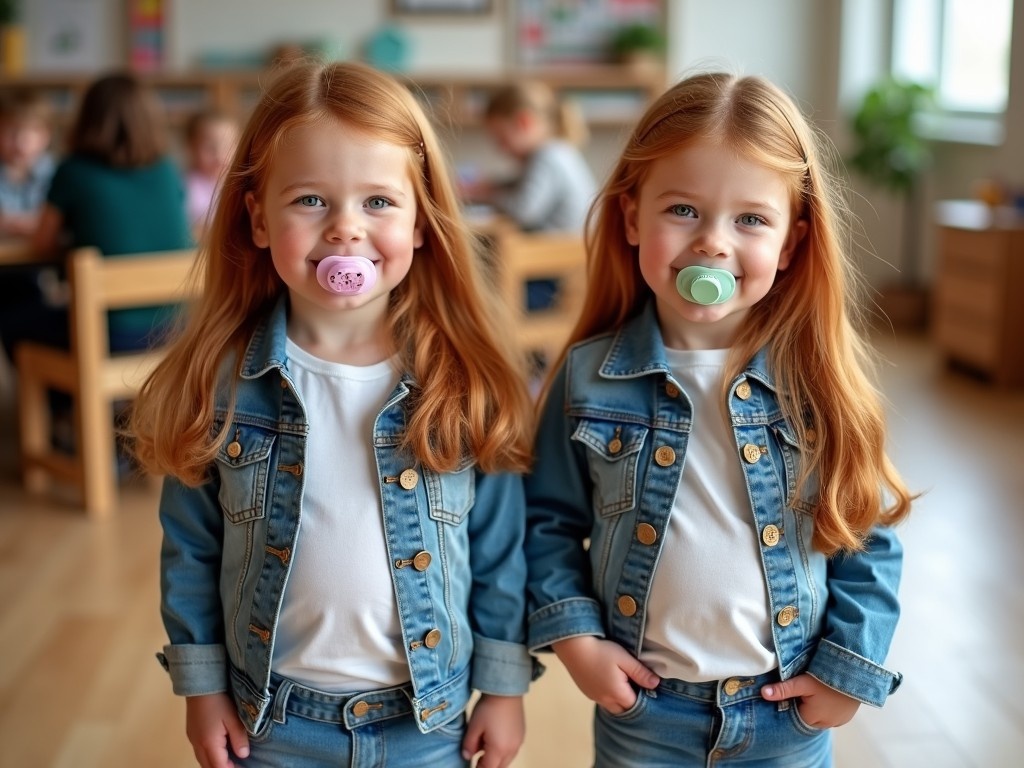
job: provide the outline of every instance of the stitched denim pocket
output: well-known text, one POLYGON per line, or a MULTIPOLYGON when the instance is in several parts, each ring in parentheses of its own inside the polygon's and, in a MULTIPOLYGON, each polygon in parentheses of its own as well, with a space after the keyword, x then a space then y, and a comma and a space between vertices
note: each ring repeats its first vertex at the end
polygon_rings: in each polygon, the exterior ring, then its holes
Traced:
POLYGON ((247 426, 239 426, 229 432, 216 457, 221 480, 219 501, 226 518, 235 525, 263 517, 265 513, 265 499, 271 452, 276 435, 261 429, 247 426))
POLYGON ((637 468, 638 459, 648 431, 645 426, 633 424, 623 424, 611 421, 582 419, 571 438, 585 446, 590 476, 594 487, 594 507, 600 516, 610 516, 632 509, 636 504, 637 468))
POLYGON ((429 514, 432 519, 455 525, 462 523, 475 501, 475 472, 472 465, 462 470, 440 474, 425 469, 426 486, 429 503, 429 514))

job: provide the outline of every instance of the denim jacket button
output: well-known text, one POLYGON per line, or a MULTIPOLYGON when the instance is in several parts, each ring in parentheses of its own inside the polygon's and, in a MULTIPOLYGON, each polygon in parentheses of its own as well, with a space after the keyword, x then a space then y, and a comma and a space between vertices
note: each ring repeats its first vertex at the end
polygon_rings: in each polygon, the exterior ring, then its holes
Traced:
POLYGON ((432 559, 430 553, 425 551, 421 551, 414 556, 412 563, 416 571, 425 571, 430 565, 432 559))
POLYGON ((657 539, 657 531, 653 526, 647 523, 642 523, 637 526, 636 533, 637 539, 643 544, 648 546, 654 544, 657 539))
POLYGON ((751 397, 752 391, 750 384, 746 381, 742 381, 736 388, 736 396, 742 400, 746 400, 751 397))
POLYGON ((742 451, 744 459, 750 464, 754 464, 758 462, 762 454, 762 450, 757 446, 753 444, 747 443, 743 447, 742 451))
POLYGON ((776 546, 780 540, 781 534, 780 529, 776 526, 772 524, 768 524, 762 531, 762 539, 765 545, 772 547, 776 546))
POLYGON ((631 596, 623 595, 618 598, 617 602, 617 606, 621 614, 627 617, 635 615, 637 608, 636 601, 631 596))
POLYGON ((442 637, 442 632, 436 628, 429 631, 426 635, 423 642, 426 647, 432 649, 436 647, 440 644, 442 637))
POLYGON ((226 451, 227 455, 232 459, 237 458, 241 455, 242 451, 242 446, 237 440, 232 442, 227 446, 226 451))
POLYGON ((659 466, 666 467, 670 466, 675 462, 676 456, 675 452, 670 446, 664 445, 656 450, 654 455, 655 461, 659 466))
POLYGON ((671 382, 667 382, 665 386, 665 392, 667 396, 674 399, 678 397, 680 393, 679 388, 675 384, 671 382))
POLYGON ((412 490, 418 484, 419 476, 415 470, 410 468, 405 470, 400 474, 399 483, 404 490, 412 490))
POLYGON ((777 616, 777 623, 781 626, 785 627, 791 625, 798 615, 798 610, 796 607, 789 605, 780 610, 777 616))

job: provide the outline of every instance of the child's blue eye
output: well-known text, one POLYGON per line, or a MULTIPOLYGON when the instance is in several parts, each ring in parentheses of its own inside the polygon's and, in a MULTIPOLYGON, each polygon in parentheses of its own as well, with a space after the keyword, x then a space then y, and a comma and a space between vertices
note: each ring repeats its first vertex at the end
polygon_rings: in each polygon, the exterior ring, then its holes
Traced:
POLYGON ((670 207, 669 211, 676 216, 685 217, 696 217, 696 211, 692 206, 684 204, 675 204, 670 207))
POLYGON ((299 198, 298 203, 303 206, 310 207, 314 207, 320 205, 320 200, 318 196, 312 195, 307 195, 299 198))
POLYGON ((762 217, 752 214, 744 214, 739 217, 739 222, 746 226, 756 226, 767 223, 762 217))
POLYGON ((383 209, 391 205, 391 202, 387 199, 383 197, 372 197, 367 202, 367 206, 372 209, 379 210, 383 209))

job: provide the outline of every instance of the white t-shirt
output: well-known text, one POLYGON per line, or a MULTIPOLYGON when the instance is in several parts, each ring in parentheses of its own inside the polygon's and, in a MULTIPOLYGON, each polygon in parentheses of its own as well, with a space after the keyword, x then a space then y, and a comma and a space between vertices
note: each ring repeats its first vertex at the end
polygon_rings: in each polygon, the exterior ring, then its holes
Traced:
POLYGON ((722 402, 721 387, 728 350, 666 350, 670 369, 693 405, 693 424, 685 452, 685 463, 650 592, 641 660, 660 676, 696 682, 762 674, 777 666, 772 639, 768 598, 752 511, 744 475, 737 460, 737 446, 722 402))
POLYGON ((286 349, 295 386, 309 419, 301 524, 282 606, 272 661, 272 670, 299 683, 328 692, 368 691, 408 682, 410 674, 404 649, 383 526, 382 511, 372 439, 373 423, 400 377, 391 360, 365 367, 321 361, 288 340, 286 349))

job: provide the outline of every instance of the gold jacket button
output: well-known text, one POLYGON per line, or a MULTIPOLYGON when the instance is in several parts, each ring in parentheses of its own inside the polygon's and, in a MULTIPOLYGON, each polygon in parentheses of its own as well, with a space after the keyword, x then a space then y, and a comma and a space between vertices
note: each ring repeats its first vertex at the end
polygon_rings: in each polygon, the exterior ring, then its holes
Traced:
POLYGON ((817 440, 817 435, 816 430, 812 428, 808 428, 805 432, 805 438, 808 443, 813 445, 817 440))
POLYGON ((406 490, 411 490, 415 488, 418 483, 419 477, 418 473, 413 469, 409 468, 402 472, 399 477, 399 483, 402 488, 406 490))
POLYGON ((743 446, 742 453, 744 458, 748 463, 753 464, 758 462, 762 454, 762 450, 756 445, 748 443, 743 446))
POLYGON ((751 397, 752 391, 750 384, 746 381, 742 381, 736 388, 736 396, 742 400, 746 400, 751 397))
POLYGON ((352 714, 357 717, 363 717, 369 712, 369 704, 365 701, 360 700, 353 705, 352 710, 352 714))
POLYGON ((653 526, 647 523, 642 523, 637 526, 636 533, 637 539, 643 544, 648 546, 654 544, 657 539, 657 531, 653 526))
POLYGON ((724 693, 729 696, 733 696, 739 691, 742 686, 741 682, 735 678, 730 678, 724 683, 723 688, 724 693))
POLYGON ((793 606, 787 606, 780 610, 777 616, 777 623, 781 626, 785 627, 791 625, 798 615, 798 609, 793 606))
POLYGON ((242 452, 242 448, 241 444, 237 441, 233 441, 228 445, 226 450, 227 454, 230 458, 238 458, 242 452))
POLYGON ((442 637, 442 632, 436 628, 429 631, 424 638, 424 645, 428 648, 432 649, 436 647, 440 644, 442 637))
POLYGON ((635 615, 637 608, 636 601, 631 596, 623 595, 618 598, 617 602, 617 606, 621 614, 627 617, 635 615))
POLYGON ((608 442, 608 449, 611 454, 617 454, 622 448, 622 441, 618 438, 614 438, 608 442))
POLYGON ((668 397, 673 398, 677 398, 680 393, 679 389, 675 384, 671 382, 667 382, 665 386, 665 392, 668 397))
POLYGON ((780 530, 776 525, 770 524, 765 526, 762 532, 762 539, 765 545, 772 547, 776 546, 780 540, 781 534, 780 530))
POLYGON ((666 467, 671 465, 675 462, 676 455, 673 449, 669 446, 661 446, 656 450, 654 455, 655 461, 659 466, 666 467))
POLYGON ((418 571, 425 571, 430 565, 432 559, 430 553, 426 551, 421 551, 415 555, 412 561, 413 567, 418 571))

